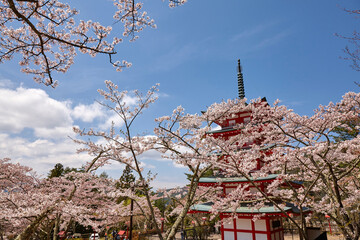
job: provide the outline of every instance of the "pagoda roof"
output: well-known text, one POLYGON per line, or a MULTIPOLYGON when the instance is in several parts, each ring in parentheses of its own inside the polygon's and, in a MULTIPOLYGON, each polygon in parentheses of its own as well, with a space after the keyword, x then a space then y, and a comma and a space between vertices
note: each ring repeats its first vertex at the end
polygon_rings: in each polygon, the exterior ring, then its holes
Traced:
MULTIPOLYGON (((244 177, 204 177, 199 179, 199 183, 216 183, 221 182, 225 183, 242 182, 249 182, 249 180, 244 177)), ((278 175, 279 174, 270 174, 264 177, 255 178, 251 177, 250 179, 253 181, 262 181, 271 180, 275 179, 278 175)))
MULTIPOLYGON (((256 208, 250 207, 242 204, 243 206, 238 207, 235 212, 237 213, 244 214, 259 214, 263 213, 272 214, 282 214, 282 211, 277 208, 271 204, 263 206, 264 207, 256 208)), ((211 209, 214 203, 210 202, 199 204, 198 204, 191 206, 190 211, 199 212, 210 212, 211 209)), ((300 213, 299 209, 292 204, 288 203, 286 203, 286 205, 283 209, 283 211, 298 214, 300 213)), ((234 211, 230 209, 223 211, 220 212, 225 213, 234 213, 234 211)), ((303 212, 307 213, 311 212, 309 208, 303 208, 303 212)))
MULTIPOLYGON (((236 213, 258 214, 265 213, 283 213, 279 209, 273 206, 264 206, 260 208, 252 208, 248 206, 241 206, 236 209, 236 213)), ((212 202, 207 202, 209 203, 197 204, 192 206, 191 209, 192 211, 203 212, 210 212, 211 209, 213 204, 212 202)), ((285 212, 292 211, 293 208, 291 206, 287 206, 283 209, 285 212)), ((229 210, 222 211, 222 213, 233 213, 234 211, 229 209, 229 210)))
POLYGON ((207 131, 206 133, 209 134, 223 133, 226 132, 237 131, 241 129, 239 128, 235 128, 232 126, 230 127, 226 127, 216 130, 207 131))

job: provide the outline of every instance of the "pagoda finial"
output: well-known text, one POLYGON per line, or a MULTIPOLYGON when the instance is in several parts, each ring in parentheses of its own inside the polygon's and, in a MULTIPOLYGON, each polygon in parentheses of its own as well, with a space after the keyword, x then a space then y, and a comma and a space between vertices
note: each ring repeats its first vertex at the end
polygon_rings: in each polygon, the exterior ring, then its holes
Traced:
POLYGON ((243 79, 242 68, 240 63, 240 59, 238 59, 238 94, 240 99, 246 98, 245 97, 244 83, 243 79))

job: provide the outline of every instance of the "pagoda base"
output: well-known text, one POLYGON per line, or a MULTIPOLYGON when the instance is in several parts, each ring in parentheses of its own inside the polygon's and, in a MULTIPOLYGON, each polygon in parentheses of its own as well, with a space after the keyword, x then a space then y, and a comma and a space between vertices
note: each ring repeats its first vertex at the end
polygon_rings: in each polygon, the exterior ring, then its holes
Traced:
POLYGON ((284 240, 284 232, 283 228, 282 217, 278 215, 266 215, 261 217, 255 221, 253 221, 254 215, 236 214, 235 219, 234 216, 229 216, 229 214, 220 214, 221 222, 221 234, 222 240, 284 240))

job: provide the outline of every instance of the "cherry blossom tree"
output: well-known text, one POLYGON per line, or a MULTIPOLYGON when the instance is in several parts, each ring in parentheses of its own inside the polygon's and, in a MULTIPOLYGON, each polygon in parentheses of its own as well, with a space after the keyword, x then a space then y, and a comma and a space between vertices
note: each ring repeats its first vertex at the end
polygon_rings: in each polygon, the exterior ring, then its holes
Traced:
POLYGON ((204 140, 207 131, 211 130, 211 124, 215 121, 224 116, 224 113, 217 113, 209 111, 207 115, 206 113, 200 115, 196 114, 186 114, 183 108, 180 106, 173 111, 172 116, 166 116, 155 119, 159 125, 155 129, 155 133, 158 138, 156 149, 164 153, 163 157, 168 158, 176 163, 187 167, 191 171, 188 175, 189 184, 187 196, 179 202, 179 207, 175 208, 171 214, 177 214, 178 216, 172 227, 168 230, 167 234, 168 239, 175 235, 181 224, 184 220, 192 205, 205 199, 204 197, 206 194, 208 198, 217 199, 216 189, 203 189, 198 187, 199 180, 206 175, 209 170, 213 167, 213 163, 218 157, 211 153, 218 149, 216 145, 210 144, 204 140))
MULTIPOLYGON (((176 221, 182 213, 184 207, 186 207, 188 201, 187 197, 187 193, 190 188, 186 187, 181 188, 179 187, 171 189, 158 189, 157 194, 160 194, 161 198, 167 201, 166 207, 164 207, 164 212, 163 216, 167 219, 172 218, 176 220, 171 222, 170 221, 171 226, 166 234, 169 234, 175 221, 176 221)), ((194 197, 191 204, 196 204, 201 203, 205 201, 215 201, 220 200, 219 196, 219 192, 222 192, 222 188, 216 188, 202 187, 198 186, 194 197)), ((197 225, 201 225, 201 220, 195 217, 190 214, 186 215, 197 223, 197 225)), ((183 221, 180 227, 184 227, 183 221)), ((185 221, 185 217, 180 220, 185 221)))
POLYGON ((342 100, 338 103, 330 103, 326 106, 319 106, 313 116, 301 116, 277 102, 272 107, 261 99, 253 100, 250 104, 246 104, 245 100, 230 100, 211 105, 202 115, 184 113, 181 107, 175 109, 173 115, 159 118, 160 126, 155 132, 163 141, 162 145, 171 150, 173 154, 169 156, 175 161, 184 165, 197 163, 210 166, 222 177, 245 177, 249 183, 242 185, 222 199, 216 200, 212 210, 215 213, 231 209, 235 210, 245 201, 250 207, 255 209, 270 203, 288 217, 298 229, 302 239, 307 239, 306 228, 312 212, 323 218, 326 214, 336 223, 346 239, 359 239, 360 227, 358 219, 359 213, 360 161, 359 134, 354 134, 345 138, 339 134, 339 130, 351 132, 359 132, 360 94, 351 92, 344 95, 342 100), (236 125, 232 127, 240 133, 231 137, 215 137, 208 133, 213 122, 220 122, 225 119, 233 118, 237 113, 244 112, 251 112, 251 123, 236 125), (276 179, 264 189, 259 188, 255 179, 275 173, 276 179), (297 209, 297 216, 290 216, 285 212, 286 202, 297 209), (255 187, 258 192, 249 191, 249 186, 255 187), (260 170, 255 171, 259 160, 261 165, 260 170), (179 143, 171 141, 175 134, 179 143), (181 145, 183 151, 178 150, 181 145), (188 151, 193 148, 197 151, 188 151))
MULTIPOLYGON (((214 202, 212 209, 213 213, 227 212, 231 211, 235 214, 237 208, 246 203, 249 208, 258 209, 266 205, 271 204, 283 213, 283 215, 288 217, 298 229, 302 239, 306 238, 306 217, 309 212, 309 208, 303 201, 307 199, 308 195, 295 199, 289 195, 289 188, 296 196, 299 190, 304 188, 297 183, 302 180, 291 180, 285 181, 279 171, 269 164, 282 154, 276 155, 275 148, 278 139, 273 138, 274 126, 269 122, 268 118, 272 118, 267 111, 269 107, 268 103, 262 99, 252 100, 250 104, 245 103, 245 99, 241 100, 236 99, 211 105, 208 110, 203 112, 208 122, 221 122, 227 119, 233 118, 244 112, 251 112, 251 122, 232 126, 232 131, 238 131, 238 135, 223 137, 214 137, 211 132, 205 136, 203 143, 211 147, 209 149, 215 157, 211 159, 215 171, 220 183, 222 177, 242 177, 246 179, 248 183, 239 185, 235 190, 214 202), (268 176, 270 174, 277 174, 276 180, 263 189, 256 183, 256 178, 268 176), (297 222, 295 218, 289 216, 285 209, 287 206, 284 202, 288 202, 298 209, 298 214, 300 217, 300 223, 297 222), (261 168, 257 169, 260 163, 261 168)), ((279 138, 284 137, 280 133, 279 138)))
POLYGON ((71 172, 59 177, 55 177, 47 179, 39 178, 30 168, 16 164, 12 164, 9 159, 2 159, 0 162, 0 184, 1 182, 0 206, 1 232, 5 235, 13 234, 17 235, 16 239, 29 239, 36 234, 48 238, 52 230, 53 232, 53 238, 56 239, 59 229, 67 230, 74 221, 86 226, 92 226, 96 231, 102 228, 106 225, 116 224, 120 217, 125 217, 130 215, 129 206, 117 203, 117 199, 125 196, 134 200, 136 204, 134 211, 135 214, 148 214, 148 210, 144 204, 144 198, 136 195, 130 190, 116 188, 116 181, 112 179, 100 177, 92 173, 95 169, 91 168, 99 158, 94 158, 85 172, 71 172))
POLYGON ((108 101, 100 104, 112 111, 119 117, 118 122, 114 122, 113 125, 108 132, 96 131, 94 129, 84 130, 77 128, 74 130, 82 137, 87 137, 87 140, 74 140, 85 147, 78 151, 85 151, 94 156, 101 154, 101 158, 92 166, 97 169, 110 161, 116 161, 132 169, 137 179, 131 190, 135 193, 140 191, 145 197, 149 211, 149 216, 145 216, 147 222, 152 222, 160 238, 172 239, 187 213, 190 207, 194 202, 196 198, 196 190, 199 179, 210 167, 206 160, 209 156, 205 152, 201 145, 201 135, 198 131, 204 134, 204 129, 193 129, 194 124, 202 124, 202 118, 195 116, 188 119, 188 116, 183 116, 183 112, 181 108, 175 110, 172 117, 157 118, 158 126, 155 131, 157 136, 143 136, 134 134, 134 123, 137 118, 152 103, 157 99, 156 92, 158 91, 157 86, 153 87, 144 95, 137 91, 132 93, 137 99, 136 105, 129 105, 124 99, 129 93, 126 91, 118 92, 118 87, 110 81, 105 81, 107 90, 99 90, 99 93, 108 101), (144 153, 151 150, 157 150, 163 153, 163 156, 172 159, 177 163, 185 166, 190 170, 191 174, 190 182, 181 212, 175 222, 167 233, 163 237, 159 228, 160 220, 159 213, 154 206, 155 202, 151 197, 150 184, 154 177, 152 174, 147 176, 143 169, 143 164, 138 157, 144 153), (188 120, 188 126, 184 119, 188 120))
MULTIPOLYGON (((156 94, 157 90, 156 86, 152 87, 144 97, 140 92, 136 91, 133 93, 137 98, 137 104, 134 106, 130 106, 123 100, 128 93, 127 91, 119 92, 117 86, 110 81, 105 81, 107 91, 99 89, 99 93, 110 103, 99 103, 114 112, 119 118, 120 123, 123 127, 117 130, 114 123, 108 133, 101 131, 96 131, 92 129, 86 131, 75 127, 73 130, 81 136, 88 136, 92 139, 86 140, 74 140, 78 143, 87 146, 78 151, 86 151, 90 154, 100 156, 97 162, 92 165, 93 168, 98 168, 106 164, 111 160, 121 163, 133 170, 136 175, 137 182, 127 190, 132 192, 132 195, 136 195, 136 191, 140 190, 145 197, 150 213, 150 217, 147 216, 147 221, 157 221, 155 210, 152 203, 149 184, 154 176, 147 176, 143 172, 142 164, 137 157, 150 149, 151 149, 155 142, 155 138, 150 136, 141 136, 133 135, 132 130, 134 122, 139 115, 152 103, 157 99, 156 94), (100 138, 99 143, 92 141, 95 138, 100 138)), ((157 223, 155 222, 155 226, 160 236, 161 236, 160 230, 157 223)))
POLYGON ((272 155, 262 157, 266 164, 265 170, 279 173, 279 182, 304 181, 304 187, 296 189, 292 188, 280 191, 273 191, 273 195, 292 199, 300 207, 304 206, 311 208, 315 212, 328 215, 339 227, 346 239, 359 239, 360 233, 360 227, 358 219, 359 213, 359 187, 360 159, 359 136, 349 139, 337 142, 331 137, 336 134, 336 129, 340 127, 350 129, 347 122, 358 122, 360 111, 360 94, 348 92, 339 103, 330 103, 326 106, 320 106, 311 117, 298 115, 283 106, 276 105, 272 108, 266 106, 267 110, 254 110, 254 120, 258 123, 263 122, 267 123, 261 125, 264 129, 260 137, 264 139, 262 148, 270 144, 275 144, 272 155))
MULTIPOLYGON (((276 102, 272 107, 259 99, 246 104, 244 100, 232 100, 212 105, 203 114, 203 118, 211 122, 232 117, 242 111, 251 111, 251 123, 234 126, 241 133, 235 136, 226 138, 213 137, 209 133, 201 141, 202 146, 216 157, 208 157, 205 161, 210 161, 215 170, 219 169, 223 177, 239 176, 247 179, 249 184, 245 186, 241 185, 233 192, 214 204, 213 209, 214 213, 229 209, 236 209, 244 201, 250 202, 249 206, 255 208, 260 207, 269 202, 286 215, 284 202, 289 202, 299 210, 300 224, 293 218, 289 218, 299 230, 302 238, 307 239, 306 230, 306 222, 312 217, 308 213, 309 209, 321 216, 328 215, 339 227, 346 239, 359 239, 360 227, 358 219, 359 214, 360 160, 359 135, 339 141, 334 140, 338 133, 337 129, 359 130, 359 125, 349 127, 348 122, 354 123, 358 122, 360 111, 360 94, 350 92, 344 95, 342 100, 338 103, 331 103, 326 106, 320 106, 311 117, 299 115, 276 102), (275 173, 277 178, 264 190, 259 188, 254 180, 275 173), (257 164, 256 160, 260 160, 262 166, 260 170, 255 171, 257 164), (247 190, 250 184, 257 189, 256 193, 247 190), (247 146, 245 150, 241 148, 247 146)), ((193 129, 197 130, 200 124, 186 121, 181 123, 186 126, 192 125, 193 129)), ((209 128, 205 126, 203 132, 197 137, 204 136, 209 128)), ((188 119, 200 117, 196 115, 188 115, 188 119)))
MULTIPOLYGON (((80 138, 73 140, 83 146, 79 151, 88 153, 95 158, 85 165, 85 173, 71 172, 63 177, 44 180, 40 180, 33 176, 28 168, 19 168, 24 180, 15 181, 15 186, 30 187, 32 193, 28 190, 2 192, 2 200, 18 212, 12 219, 18 218, 23 227, 17 239, 27 239, 46 217, 55 221, 60 216, 59 224, 65 225, 72 220, 95 226, 106 224, 117 216, 127 217, 133 215, 142 215, 147 222, 152 222, 160 238, 173 239, 176 230, 180 227, 192 205, 202 199, 204 195, 209 195, 215 202, 212 210, 214 214, 225 209, 236 209, 242 201, 252 202, 248 207, 258 208, 269 202, 285 214, 285 202, 291 202, 299 211, 300 223, 290 218, 299 230, 303 239, 307 239, 306 224, 312 215, 307 214, 309 209, 320 216, 329 215, 347 239, 359 239, 360 231, 358 217, 360 162, 360 135, 335 141, 339 129, 359 130, 359 126, 346 124, 358 122, 360 110, 360 94, 352 93, 345 94, 340 102, 318 107, 312 117, 298 115, 277 102, 272 106, 260 99, 254 100, 248 105, 245 100, 230 100, 212 105, 200 115, 196 114, 186 114, 182 106, 175 109, 171 115, 155 119, 158 125, 154 131, 156 136, 134 135, 134 122, 157 98, 157 86, 152 87, 145 95, 137 91, 132 93, 137 99, 136 104, 128 104, 125 99, 129 93, 126 91, 120 92, 112 82, 106 81, 107 90, 98 90, 107 102, 99 102, 118 116, 118 122, 114 122, 108 132, 75 128, 80 138), (145 174, 139 156, 150 150, 158 150, 167 158, 186 167, 190 172, 187 192, 178 203, 180 207, 174 209, 173 214, 177 215, 174 223, 163 236, 159 229, 160 211, 153 205, 158 198, 152 194, 150 185, 155 176, 145 174), (250 184, 257 189, 255 193, 248 190, 247 186, 240 186, 224 198, 216 194, 216 189, 209 189, 208 193, 198 187, 199 180, 211 169, 224 177, 239 176, 246 178, 250 184), (112 161, 116 161, 133 170, 137 180, 128 189, 117 189, 110 179, 96 177, 92 172, 112 161), (251 112, 251 122, 233 126, 240 134, 228 138, 215 137, 209 132, 214 122, 220 122, 243 111, 251 112), (273 173, 276 179, 263 190, 258 187, 255 180, 273 173), (122 204, 114 205, 113 200, 122 196, 135 200, 136 209, 130 211, 129 206, 122 204), (25 206, 25 200, 34 199, 32 204, 26 203, 27 208, 18 206, 25 206), (259 161, 262 167, 254 172, 259 161), (107 208, 101 208, 105 198, 107 208), (94 191, 99 194, 95 198, 94 191), (51 201, 46 200, 51 195, 51 201), (42 197, 35 198, 36 194, 42 197)), ((9 190, 14 181, 7 182, 9 190)), ((11 213, 3 215, 2 219, 6 219, 11 213)))
POLYGON ((33 185, 36 184, 36 179, 31 173, 31 169, 27 167, 23 166, 19 164, 11 164, 9 159, 0 159, 0 183, 1 195, 0 200, 1 214, 0 218, 1 224, 1 236, 12 232, 16 234, 16 229, 24 224, 25 219, 21 218, 16 218, 15 221, 11 221, 6 217, 13 216, 13 209, 17 206, 11 196, 11 193, 16 192, 26 192, 30 191, 33 185))
MULTIPOLYGON (((113 0, 114 7, 113 22, 122 24, 122 34, 115 33, 111 35, 113 28, 110 26, 103 26, 101 23, 90 20, 79 20, 79 10, 71 7, 71 5, 58 0, 0 0, 0 30, 1 34, 0 43, 0 62, 13 59, 15 55, 20 55, 20 60, 19 64, 22 68, 21 71, 28 74, 32 74, 35 81, 41 83, 55 87, 58 83, 54 78, 54 73, 66 73, 73 63, 77 52, 88 54, 93 57, 99 54, 108 55, 110 63, 119 71, 123 68, 132 65, 125 60, 120 61, 112 59, 117 54, 116 46, 123 41, 123 37, 129 37, 132 42, 138 38, 138 33, 146 27, 156 27, 154 22, 143 9, 143 3, 133 0, 113 0)), ((169 6, 173 7, 184 4, 187 0, 169 0, 169 6)))

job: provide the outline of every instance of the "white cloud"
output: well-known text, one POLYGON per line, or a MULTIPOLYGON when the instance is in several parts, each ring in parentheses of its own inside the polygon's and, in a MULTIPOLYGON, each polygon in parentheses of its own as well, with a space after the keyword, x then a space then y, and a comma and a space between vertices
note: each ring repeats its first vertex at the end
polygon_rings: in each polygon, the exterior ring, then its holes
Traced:
MULTIPOLYGON (((96 117, 104 121, 98 125, 98 129, 104 130, 109 129, 114 122, 114 127, 122 127, 124 124, 123 120, 119 116, 118 114, 103 106, 97 102, 92 103, 94 104, 88 105, 79 105, 75 107, 72 115, 76 118, 81 120, 85 122, 92 122, 96 117)), ((123 97, 122 101, 126 106, 131 108, 135 106, 137 102, 137 98, 128 94, 123 97)))
MULTIPOLYGON (((99 104, 95 103, 87 105, 83 104, 79 104, 73 107, 70 101, 59 101, 50 97, 45 91, 38 89, 28 89, 23 87, 19 87, 15 89, 6 89, 0 87, 0 158, 9 157, 15 162, 31 167, 41 175, 46 176, 57 162, 69 167, 80 167, 92 158, 85 153, 77 155, 76 150, 80 146, 73 142, 69 137, 75 138, 72 128, 77 120, 97 126, 95 129, 104 130, 109 128, 113 120, 116 126, 122 126, 123 123, 117 115, 107 110, 99 104)), ((157 165, 152 164, 151 160, 160 161, 171 161, 161 157, 161 153, 154 150, 149 150, 139 157, 142 167, 148 170, 153 169, 157 170, 157 165)), ((102 167, 99 171, 106 171, 117 178, 122 174, 123 165, 113 162, 113 164, 102 167)), ((134 106, 136 103, 136 98, 128 94, 124 99, 127 105, 134 106)), ((107 143, 102 139, 97 139, 98 143, 107 143)))
POLYGON ((40 127, 34 129, 35 136, 39 137, 40 138, 45 138, 62 139, 69 136, 70 137, 74 137, 75 135, 75 133, 74 133, 71 125, 62 127, 44 128, 40 127))
POLYGON ((304 101, 285 101, 287 100, 283 101, 283 104, 290 106, 302 106, 304 105, 304 101))
POLYGON ((178 168, 182 168, 187 169, 187 167, 181 164, 174 162, 173 163, 174 167, 178 168))
POLYGON ((120 117, 116 114, 114 114, 112 115, 107 116, 105 122, 104 122, 98 125, 99 129, 104 130, 106 130, 108 129, 112 126, 113 122, 115 127, 120 127, 124 125, 124 123, 120 117))
POLYGON ((154 95, 160 98, 161 97, 167 98, 171 96, 170 95, 164 92, 159 92, 154 95))
POLYGON ((45 175, 53 168, 56 163, 61 163, 65 166, 74 167, 80 167, 92 158, 86 154, 77 154, 76 150, 79 146, 69 139, 64 139, 61 141, 56 141, 45 139, 37 139, 32 141, 19 137, 12 137, 6 134, 0 134, 0 158, 8 157, 12 159, 13 162, 18 162, 21 164, 31 167, 40 174, 45 175))
POLYGON ((274 22, 264 23, 247 29, 235 35, 228 41, 232 42, 243 41, 243 40, 247 41, 251 41, 250 44, 251 44, 246 50, 246 52, 250 52, 262 50, 263 48, 267 48, 271 46, 275 45, 282 41, 292 33, 292 29, 286 29, 282 27, 279 27, 279 22, 273 21, 274 22))
MULTIPOLYGON (((75 120, 80 120, 87 123, 91 123, 98 119, 98 129, 109 129, 113 121, 116 127, 120 127, 124 124, 117 115, 108 111, 103 107, 99 103, 95 102, 89 105, 81 104, 77 105, 72 109, 70 101, 58 101, 49 97, 45 91, 38 89, 28 89, 20 87, 14 90, 0 88, 0 131, 11 134, 16 133, 21 133, 25 128, 33 130, 36 137, 45 138, 65 138, 68 136, 73 136, 72 129, 75 120)), ((132 107, 136 102, 136 98, 126 95, 123 101, 132 107)))
MULTIPOLYGON (((148 160, 162 162, 167 162, 171 163, 173 167, 178 168, 186 169, 187 167, 182 164, 177 163, 174 161, 168 158, 163 157, 164 154, 157 151, 155 150, 150 150, 143 153, 143 154, 139 156, 139 160, 142 161, 150 161, 148 160)), ((180 148, 178 148, 178 151, 182 152, 186 152, 189 150, 184 147, 180 148)), ((164 155, 170 155, 170 152, 168 152, 164 155)), ((146 167, 150 168, 148 165, 146 167)))
POLYGON ((13 162, 17 162, 31 167, 40 174, 46 175, 53 166, 57 163, 61 163, 65 166, 74 167, 81 167, 85 162, 91 158, 86 154, 77 154, 76 149, 80 147, 69 138, 75 136, 72 130, 74 123, 71 115, 73 111, 69 101, 59 101, 52 98, 44 91, 39 89, 28 89, 20 87, 13 90, 0 88, 0 158, 9 157, 13 162))
POLYGON ((5 87, 10 88, 14 87, 14 83, 9 79, 0 79, 0 88, 4 88, 5 87))
POLYGON ((163 154, 155 150, 150 150, 143 153, 143 154, 139 156, 139 159, 142 161, 150 160, 163 161, 171 161, 170 159, 164 158, 162 156, 163 154))
POLYGON ((245 30, 233 36, 230 40, 232 42, 240 40, 245 38, 249 38, 263 33, 263 32, 267 30, 278 23, 274 22, 270 22, 268 23, 261 24, 259 25, 245 30))
POLYGON ((125 95, 122 102, 124 103, 128 106, 134 106, 137 102, 137 98, 135 97, 133 97, 129 95, 125 95))
POLYGON ((105 114, 102 107, 99 103, 95 102, 92 104, 88 105, 80 104, 76 106, 73 110, 71 114, 75 119, 78 119, 84 122, 92 122, 95 120, 93 119, 104 117, 105 114))
POLYGON ((154 180, 154 181, 150 183, 151 187, 155 188, 156 189, 162 189, 166 188, 166 189, 179 187, 183 187, 187 184, 189 183, 184 177, 184 180, 175 181, 172 179, 168 179, 154 180))
POLYGON ((254 46, 254 49, 258 50, 259 49, 271 46, 278 43, 279 42, 289 35, 290 35, 290 32, 288 31, 283 31, 281 32, 264 39, 260 42, 254 46))
POLYGON ((157 168, 153 165, 149 164, 148 163, 146 167, 149 169, 155 169, 157 168))
POLYGON ((0 131, 8 133, 19 133, 25 128, 37 129, 38 128, 49 129, 57 127, 64 127, 71 126, 73 122, 70 115, 69 102, 60 102, 49 97, 43 90, 37 89, 27 89, 20 87, 15 90, 4 89, 0 89, 0 131))

